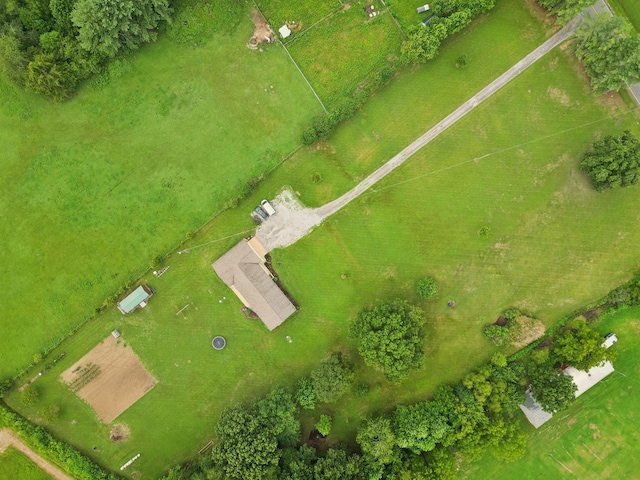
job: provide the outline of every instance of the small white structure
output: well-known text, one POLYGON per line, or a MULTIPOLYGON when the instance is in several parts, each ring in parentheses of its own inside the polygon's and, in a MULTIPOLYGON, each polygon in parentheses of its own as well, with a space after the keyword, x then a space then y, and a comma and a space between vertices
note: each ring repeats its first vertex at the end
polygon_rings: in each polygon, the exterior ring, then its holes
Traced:
POLYGON ((292 33, 288 26, 286 24, 279 28, 279 30, 280 36, 284 39, 288 38, 291 34, 292 33))
POLYGON ((607 361, 602 364, 594 367, 587 371, 578 370, 573 367, 567 367, 564 371, 565 374, 571 376, 574 383, 578 388, 575 393, 576 398, 581 395, 606 377, 615 371, 613 364, 609 361, 607 361))
MULTIPOLYGON (((577 389, 574 397, 578 397, 609 375, 615 371, 613 365, 609 360, 587 371, 582 371, 572 367, 567 367, 563 372, 563 374, 570 376, 577 389)), ((541 406, 535 399, 529 390, 527 390, 525 402, 519 406, 531 424, 536 428, 538 428, 552 418, 553 414, 544 411, 541 406)))
POLYGON ((614 333, 610 333, 605 336, 605 340, 602 345, 602 346, 608 349, 609 348, 614 345, 618 341, 617 337, 614 333))
POLYGON ((113 330, 111 334, 112 334, 113 337, 117 339, 118 338, 122 335, 120 334, 119 330, 115 329, 116 330, 113 330))
POLYGON ((418 7, 416 10, 418 14, 423 13, 429 10, 430 9, 430 5, 429 4, 425 4, 425 5, 418 7))

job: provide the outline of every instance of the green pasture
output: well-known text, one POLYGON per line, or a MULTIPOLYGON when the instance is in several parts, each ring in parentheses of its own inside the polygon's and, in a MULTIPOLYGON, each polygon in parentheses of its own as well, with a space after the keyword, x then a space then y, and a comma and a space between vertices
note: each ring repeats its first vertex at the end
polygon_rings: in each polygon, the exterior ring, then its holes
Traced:
MULTIPOLYGON (((114 471, 139 452, 142 457, 124 473, 154 479, 172 465, 192 457, 213 437, 215 423, 224 407, 264 395, 275 382, 291 386, 331 352, 342 351, 354 362, 359 383, 369 383, 370 391, 363 399, 352 395, 303 416, 305 437, 321 413, 334 414, 335 425, 330 439, 352 441, 363 416, 425 398, 442 382, 453 382, 489 357, 495 349, 479 332, 506 307, 517 306, 540 318, 546 325, 624 282, 636 272, 639 258, 638 187, 596 194, 576 165, 595 137, 628 128, 638 132, 636 113, 616 97, 594 99, 570 54, 557 49, 411 159, 408 163, 294 246, 273 253, 276 270, 302 309, 271 334, 259 321, 243 318, 237 297, 215 276, 210 264, 253 229, 248 213, 263 198, 271 198, 288 184, 307 205, 319 205, 340 195, 544 41, 545 31, 523 3, 502 0, 490 14, 480 17, 465 32, 446 41, 440 56, 428 65, 403 71, 389 86, 375 95, 356 116, 324 143, 300 151, 271 174, 246 201, 219 216, 186 244, 190 251, 168 257, 169 270, 158 280, 150 274, 142 280, 158 290, 146 308, 124 317, 114 307, 92 320, 51 354, 50 359, 65 351, 66 357, 34 383, 41 397, 34 407, 22 408, 15 391, 7 398, 11 405, 35 420, 45 405, 61 405, 60 420, 46 427, 114 471), (58 380, 58 375, 116 328, 160 383, 115 421, 131 428, 131 438, 117 445, 109 440, 109 427, 98 422, 92 411, 58 380), (424 368, 396 387, 360 362, 347 329, 357 310, 375 300, 402 297, 423 306, 427 316, 427 354, 424 368), (441 292, 430 301, 419 300, 413 291, 417 280, 426 274, 437 278, 441 292), (214 335, 225 335, 229 346, 219 353, 209 345, 214 335), (455 59, 464 53, 469 59, 465 70, 456 70, 455 59), (477 235, 482 226, 491 228, 487 239, 477 235), (449 298, 458 302, 455 310, 446 307, 449 298)), ((205 191, 192 177, 184 182, 205 191)))
POLYGON ((371 19, 364 9, 366 2, 362 0, 355 0, 345 5, 344 9, 297 37, 293 36, 286 44, 291 54, 325 104, 329 107, 333 106, 340 98, 351 95, 362 82, 370 78, 392 62, 397 62, 400 53, 401 35, 391 16, 378 1, 373 3, 381 14, 371 19))
POLYGON ((613 331, 620 338, 616 348, 615 372, 577 399, 570 409, 557 415, 539 429, 535 429, 523 419, 522 424, 530 435, 526 456, 521 460, 512 464, 499 463, 488 456, 481 462, 470 466, 461 477, 469 479, 484 479, 509 480, 515 478, 530 480, 545 478, 562 479, 568 478, 602 479, 638 478, 640 474, 640 459, 637 454, 637 447, 640 437, 638 429, 637 414, 640 374, 637 358, 640 351, 640 306, 615 313, 600 320, 594 326, 603 334, 613 331))
MULTIPOLYGON (((258 0, 256 3, 273 29, 277 31, 285 22, 299 24, 300 28, 299 32, 302 32, 314 25, 325 17, 343 7, 344 2, 337 0, 300 0, 293 2, 286 0, 258 0)), ((292 39, 296 37, 296 31, 294 31, 292 39)))
POLYGON ((145 270, 153 257, 165 253, 219 211, 230 197, 240 194, 249 180, 271 169, 298 145, 301 129, 322 109, 282 48, 273 45, 259 52, 245 48, 253 27, 248 15, 233 35, 218 35, 198 50, 163 39, 110 66, 108 72, 96 78, 72 100, 56 105, 0 82, 0 122, 1 166, 0 227, 3 239, 0 262, 5 268, 0 279, 0 303, 4 306, 0 332, 4 346, 0 351, 0 378, 13 375, 30 363, 33 355, 52 344, 88 316, 111 294, 145 270))
POLYGON ((616 13, 617 14, 623 14, 627 16, 636 29, 640 31, 640 4, 635 0, 607 0, 616 13))
POLYGON ((0 480, 51 480, 52 477, 39 468, 37 465, 20 452, 9 446, 0 456, 0 480))
POLYGON ((398 21, 404 30, 405 32, 410 26, 419 25, 421 21, 428 17, 432 12, 426 12, 419 14, 416 11, 417 8, 427 3, 434 3, 421 0, 386 0, 389 9, 398 21))

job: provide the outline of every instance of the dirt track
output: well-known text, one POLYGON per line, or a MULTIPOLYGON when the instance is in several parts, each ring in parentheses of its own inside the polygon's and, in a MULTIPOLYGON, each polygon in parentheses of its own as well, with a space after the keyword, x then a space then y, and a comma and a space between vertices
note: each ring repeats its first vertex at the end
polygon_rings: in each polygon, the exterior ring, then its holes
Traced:
POLYGON ((0 454, 6 450, 6 448, 10 446, 17 450, 26 456, 40 468, 56 480, 74 480, 74 479, 55 467, 33 451, 13 432, 9 429, 0 429, 0 454))
POLYGON ((284 192, 274 202, 278 208, 278 214, 271 218, 259 227, 256 236, 264 248, 268 251, 293 244, 308 233, 325 219, 338 211, 402 164, 423 147, 507 84, 548 52, 571 37, 582 19, 579 15, 558 32, 500 76, 445 118, 380 167, 352 189, 340 197, 316 209, 303 208, 289 192, 284 192))

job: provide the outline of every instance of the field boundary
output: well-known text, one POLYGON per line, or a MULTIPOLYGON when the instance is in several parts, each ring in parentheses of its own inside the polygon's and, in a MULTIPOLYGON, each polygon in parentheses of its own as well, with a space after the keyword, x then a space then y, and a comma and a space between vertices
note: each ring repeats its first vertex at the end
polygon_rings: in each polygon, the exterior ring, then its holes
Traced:
POLYGON ((73 478, 67 475, 35 452, 24 443, 14 432, 7 428, 0 429, 0 454, 2 453, 10 446, 26 456, 42 470, 57 480, 74 480, 73 478))

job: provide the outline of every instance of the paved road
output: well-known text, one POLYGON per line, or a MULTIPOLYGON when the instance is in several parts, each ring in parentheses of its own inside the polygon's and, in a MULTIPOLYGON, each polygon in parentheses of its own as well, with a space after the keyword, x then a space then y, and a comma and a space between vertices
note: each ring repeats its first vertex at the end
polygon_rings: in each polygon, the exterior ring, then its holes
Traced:
POLYGON ((562 29, 529 54, 432 128, 371 174, 351 190, 340 197, 316 209, 291 209, 291 196, 285 201, 276 200, 276 205, 280 205, 287 215, 276 215, 260 226, 256 236, 267 251, 280 247, 286 247, 304 236, 315 226, 319 224, 326 218, 338 211, 406 161, 419 150, 507 84, 544 55, 572 36, 576 28, 582 20, 583 16, 578 16, 570 22, 562 29), (306 219, 299 222, 295 219, 306 219))

